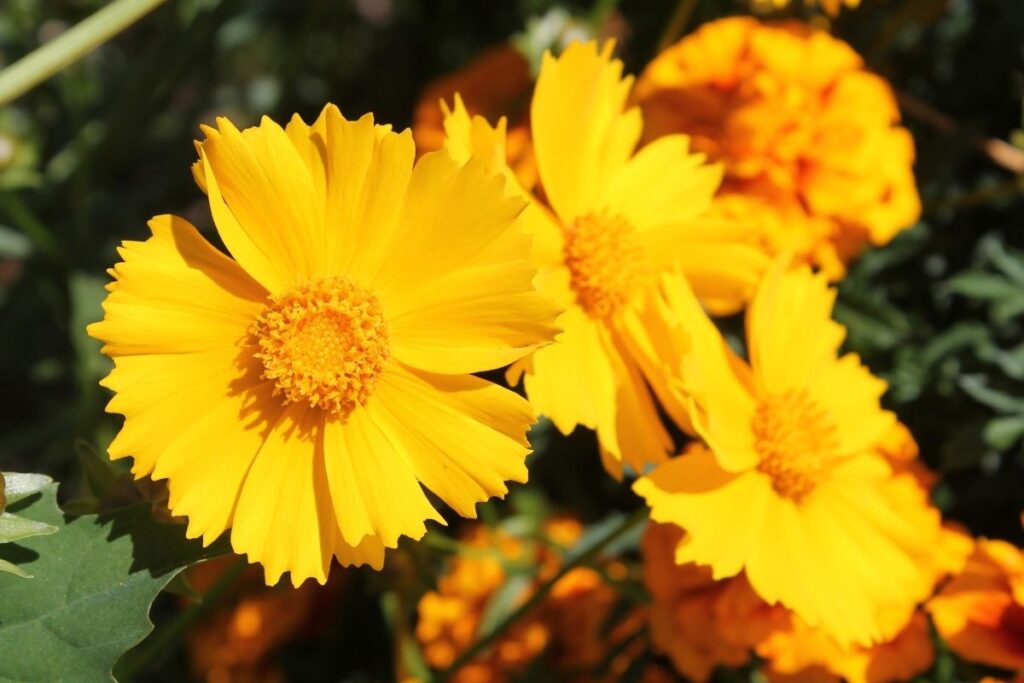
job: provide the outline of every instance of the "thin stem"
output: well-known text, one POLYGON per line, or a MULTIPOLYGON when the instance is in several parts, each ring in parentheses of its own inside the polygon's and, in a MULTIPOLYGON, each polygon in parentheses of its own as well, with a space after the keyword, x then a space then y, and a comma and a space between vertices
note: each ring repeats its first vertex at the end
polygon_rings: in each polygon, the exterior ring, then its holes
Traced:
POLYGON ((204 594, 201 602, 196 602, 187 609, 181 612, 166 626, 144 642, 137 648, 124 656, 116 671, 118 680, 130 681, 142 672, 155 660, 168 652, 173 644, 190 625, 210 612, 228 592, 247 565, 246 557, 239 557, 204 594))
POLYGON ((697 5, 697 0, 681 0, 677 5, 660 38, 657 48, 657 52, 660 53, 682 36, 690 20, 697 5))
POLYGON ((567 556, 567 560, 555 575, 538 587, 528 600, 507 615, 488 632, 462 653, 447 669, 439 674, 436 680, 445 682, 460 669, 490 647, 515 623, 542 603, 558 582, 569 573, 578 567, 590 564, 594 560, 610 545, 648 518, 647 508, 642 508, 625 518, 605 535, 593 541, 591 545, 567 556))
POLYGON ((0 72, 0 106, 10 102, 90 52, 165 2, 167 0, 113 0, 112 2, 51 41, 43 45, 0 72))

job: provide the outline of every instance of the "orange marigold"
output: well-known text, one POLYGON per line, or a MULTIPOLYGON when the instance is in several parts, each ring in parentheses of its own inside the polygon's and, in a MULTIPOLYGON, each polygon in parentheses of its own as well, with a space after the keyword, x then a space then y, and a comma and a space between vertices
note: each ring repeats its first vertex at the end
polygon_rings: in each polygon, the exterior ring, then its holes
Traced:
POLYGON ((914 145, 910 133, 899 125, 900 115, 893 92, 885 80, 866 71, 861 57, 847 44, 799 22, 766 23, 748 16, 713 21, 660 54, 643 72, 634 95, 643 110, 647 141, 679 131, 692 136, 694 148, 724 162, 728 171, 715 207, 722 216, 757 223, 769 252, 793 250, 834 277, 842 277, 846 263, 868 243, 883 245, 919 218, 920 202, 913 177, 914 145))
POLYGON ((1024 553, 1018 548, 1004 541, 980 539, 976 543, 973 552, 962 572, 951 580, 927 605, 939 633, 954 651, 965 659, 984 664, 1010 669, 1024 669, 1024 553))
MULTIPOLYGON (((274 651, 306 630, 315 622, 317 615, 336 602, 339 591, 344 589, 344 574, 338 574, 325 587, 308 582, 297 589, 266 587, 259 566, 247 566, 235 584, 233 599, 192 626, 186 635, 185 642, 190 669, 195 679, 213 683, 285 683, 285 673, 273 663, 272 656, 274 651)), ((189 581, 199 594, 205 594, 239 559, 236 555, 192 566, 188 571, 189 581)), ((191 604, 191 598, 182 598, 183 604, 191 604)))
MULTIPOLYGON (((638 617, 627 618, 609 634, 604 633, 607 621, 618 598, 616 592, 595 569, 580 567, 569 572, 556 583, 542 605, 510 628, 488 652, 459 669, 451 679, 456 683, 503 682, 522 672, 529 663, 544 653, 554 668, 578 671, 588 670, 602 664, 613 644, 639 627, 638 617)), ((476 641, 484 614, 499 590, 513 579, 504 571, 506 563, 538 568, 534 576, 522 587, 517 599, 524 602, 541 583, 555 575, 561 564, 561 553, 551 546, 518 539, 502 531, 474 525, 463 538, 463 544, 478 551, 455 556, 434 590, 424 595, 419 604, 419 618, 415 633, 429 665, 441 669, 449 666, 476 641)), ((554 546, 569 547, 579 540, 583 527, 577 520, 561 518, 547 521, 543 534, 554 546)), ((603 569, 610 576, 622 576, 626 569, 618 563, 611 563, 603 569)))

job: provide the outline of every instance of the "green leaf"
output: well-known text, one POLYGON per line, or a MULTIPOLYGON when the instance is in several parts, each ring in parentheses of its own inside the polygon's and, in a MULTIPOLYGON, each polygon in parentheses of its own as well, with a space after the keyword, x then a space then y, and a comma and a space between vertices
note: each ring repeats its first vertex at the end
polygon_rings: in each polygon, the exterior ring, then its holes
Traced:
POLYGON ((1000 392, 986 385, 985 381, 982 377, 975 375, 966 375, 960 378, 959 384, 962 389, 976 401, 998 412, 1005 413, 1013 413, 1024 412, 1024 399, 1000 392))
POLYGON ((57 526, 19 517, 4 511, 0 516, 0 543, 7 543, 31 537, 53 533, 57 531, 57 526))
POLYGON ((0 572, 4 572, 12 574, 22 578, 32 578, 32 575, 26 572, 16 565, 13 564, 4 560, 0 560, 0 572))
POLYGON ((53 481, 47 475, 4 472, 3 476, 6 483, 6 497, 8 506, 41 491, 53 481))
POLYGON ((66 517, 56 505, 56 485, 48 485, 37 498, 24 500, 15 512, 26 518, 60 527, 58 533, 0 546, 0 559, 36 576, 31 582, 0 573, 0 682, 48 681, 111 682, 112 668, 122 654, 142 640, 153 629, 147 613, 154 598, 185 565, 227 552, 226 543, 221 541, 204 550, 199 542, 185 539, 184 526, 158 523, 151 518, 149 504, 142 504, 100 516, 66 517))
POLYGON ((994 300, 1019 298, 1021 294, 1020 286, 1002 276, 978 271, 969 271, 958 275, 947 281, 944 289, 949 292, 977 299, 994 300))
POLYGON ((993 447, 1002 450, 1008 449, 1015 443, 1024 437, 1024 415, 1012 415, 994 419, 988 422, 983 432, 983 436, 986 442, 993 447))
POLYGON ((489 599, 483 611, 477 631, 478 638, 486 636, 527 598, 529 590, 534 583, 534 575, 519 574, 508 577, 489 599))

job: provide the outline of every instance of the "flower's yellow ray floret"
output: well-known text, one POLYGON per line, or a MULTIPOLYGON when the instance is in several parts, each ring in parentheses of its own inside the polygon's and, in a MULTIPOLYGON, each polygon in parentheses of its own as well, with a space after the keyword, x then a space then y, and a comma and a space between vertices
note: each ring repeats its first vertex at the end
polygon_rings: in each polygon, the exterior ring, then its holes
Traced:
POLYGON ((274 296, 254 324, 254 335, 260 349, 255 355, 264 364, 263 378, 275 382, 274 395, 284 395, 285 403, 307 401, 313 407, 320 407, 335 415, 346 417, 355 407, 365 404, 391 353, 387 325, 378 298, 366 289, 343 276, 312 281, 284 294, 274 296))

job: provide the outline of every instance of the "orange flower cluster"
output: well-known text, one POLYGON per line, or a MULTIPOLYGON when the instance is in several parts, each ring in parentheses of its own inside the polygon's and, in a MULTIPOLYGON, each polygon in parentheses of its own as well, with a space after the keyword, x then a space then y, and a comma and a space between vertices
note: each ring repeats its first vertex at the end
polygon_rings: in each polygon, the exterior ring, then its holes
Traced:
MULTIPOLYGON (((310 627, 319 613, 335 602, 342 583, 334 580, 325 587, 308 582, 296 590, 266 587, 259 566, 249 566, 234 587, 237 597, 225 607, 217 610, 190 628, 186 636, 186 648, 193 677, 208 683, 283 683, 286 679, 284 673, 270 661, 272 653, 310 627)), ((232 556, 192 566, 188 573, 189 581, 199 594, 205 594, 239 558, 232 556)))
POLYGON ((717 209, 723 215, 758 226, 768 251, 793 250, 837 279, 866 243, 881 245, 917 220, 921 209, 913 175, 914 145, 909 132, 899 126, 900 116, 893 92, 884 80, 866 71, 861 57, 845 43, 801 23, 765 23, 750 17, 736 17, 706 24, 652 61, 639 79, 634 96, 644 112, 646 140, 674 133, 690 134, 695 148, 726 164, 726 179, 719 193, 717 209))
MULTIPOLYGON (((423 596, 418 607, 419 617, 415 633, 428 664, 437 669, 445 669, 481 636, 480 627, 491 603, 503 586, 521 586, 516 603, 527 600, 538 585, 554 576, 561 563, 561 553, 550 545, 530 542, 516 538, 503 531, 475 525, 464 536, 461 542, 471 550, 453 557, 437 588, 423 596), (508 566, 522 567, 527 583, 521 584, 507 570, 508 566)), ((596 570, 581 567, 573 570, 557 581, 542 605, 506 632, 489 652, 459 669, 451 680, 457 683, 500 683, 521 672, 543 653, 551 665, 561 670, 584 671, 600 665, 610 646, 639 625, 636 617, 623 621, 609 636, 604 633, 605 624, 617 599, 617 593, 596 570)), ((544 537, 557 547, 569 547, 578 540, 583 530, 579 522, 569 519, 554 519, 545 524, 544 537)), ((604 571, 620 577, 625 570, 621 564, 612 563, 604 571)), ((614 661, 610 672, 616 672, 614 661)))
MULTIPOLYGON (((771 681, 848 681, 852 683, 885 683, 907 680, 930 668, 935 655, 925 613, 916 611, 889 641, 868 647, 852 646, 845 649, 780 605, 769 605, 756 594, 743 574, 727 580, 714 580, 708 568, 693 564, 676 565, 673 554, 684 532, 670 524, 650 524, 644 538, 645 581, 654 599, 649 611, 652 646, 668 657, 679 672, 696 682, 709 681, 715 666, 741 666, 749 663, 754 652, 764 662, 763 672, 771 681)), ((935 568, 937 582, 948 568, 962 562, 970 542, 960 533, 948 530, 942 555, 944 566, 935 568)))

